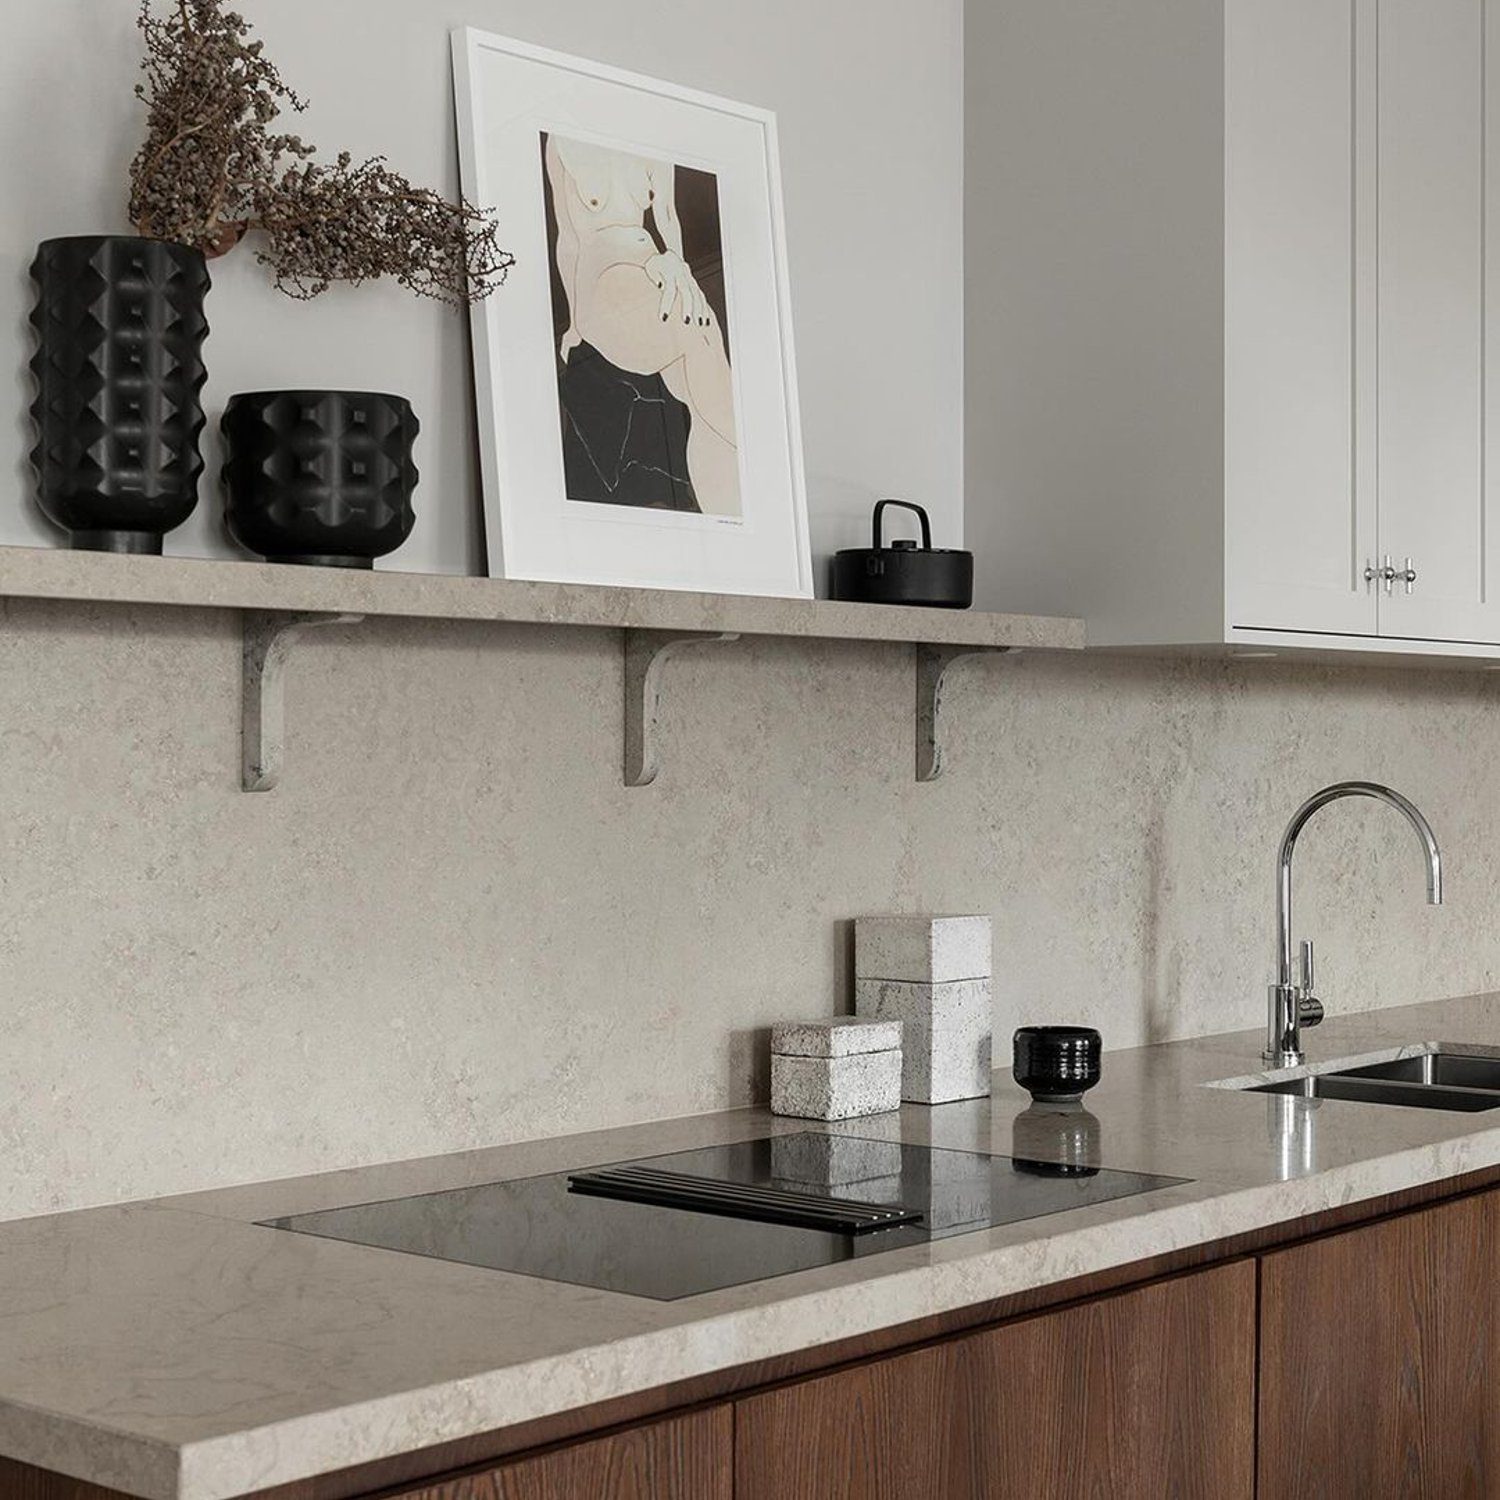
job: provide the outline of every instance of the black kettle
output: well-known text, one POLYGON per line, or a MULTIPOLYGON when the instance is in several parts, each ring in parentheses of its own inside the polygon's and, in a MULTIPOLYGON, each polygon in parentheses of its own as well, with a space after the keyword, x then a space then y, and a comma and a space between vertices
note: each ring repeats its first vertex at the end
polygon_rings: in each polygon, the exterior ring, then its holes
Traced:
POLYGON ((932 548, 929 517, 921 505, 894 499, 882 499, 874 506, 872 547, 838 550, 833 559, 833 595, 834 599, 890 604, 968 609, 973 599, 973 554, 965 550, 932 548), (882 514, 889 505, 915 512, 921 525, 921 546, 907 540, 897 540, 888 547, 882 544, 882 514))

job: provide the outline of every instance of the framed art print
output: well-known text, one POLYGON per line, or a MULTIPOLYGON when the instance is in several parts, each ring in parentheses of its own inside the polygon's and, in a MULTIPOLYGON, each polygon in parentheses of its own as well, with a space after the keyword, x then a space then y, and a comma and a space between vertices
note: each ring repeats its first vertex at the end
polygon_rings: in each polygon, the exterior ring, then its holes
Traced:
POLYGON ((474 357, 490 574, 512 578, 808 597, 812 589, 775 124, 768 112, 470 29, 453 38, 463 187, 469 200, 494 210, 517 261, 504 288, 474 307, 474 357))

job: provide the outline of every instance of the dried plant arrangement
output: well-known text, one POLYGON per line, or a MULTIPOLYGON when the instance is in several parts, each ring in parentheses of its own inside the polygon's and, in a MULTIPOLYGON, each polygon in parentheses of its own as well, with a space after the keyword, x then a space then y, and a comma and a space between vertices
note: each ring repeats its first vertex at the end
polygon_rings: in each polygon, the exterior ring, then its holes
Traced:
POLYGON ((161 16, 144 0, 137 21, 144 38, 143 81, 134 90, 147 108, 147 138, 131 164, 129 215, 140 235, 192 245, 210 257, 223 254, 254 230, 264 238, 256 253, 282 291, 295 298, 312 299, 335 281, 361 282, 389 275, 415 293, 458 305, 480 300, 501 284, 515 259, 498 245, 493 217, 461 198, 455 203, 434 190, 414 186, 378 156, 357 163, 347 151, 324 163, 298 135, 276 129, 284 108, 301 113, 306 104, 286 83, 241 14, 223 9, 223 0, 176 0, 175 9, 161 16))

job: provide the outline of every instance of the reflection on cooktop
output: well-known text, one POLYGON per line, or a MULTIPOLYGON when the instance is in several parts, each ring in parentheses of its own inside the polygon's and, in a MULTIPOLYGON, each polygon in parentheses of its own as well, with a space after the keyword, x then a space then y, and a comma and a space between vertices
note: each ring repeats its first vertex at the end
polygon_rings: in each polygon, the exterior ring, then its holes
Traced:
POLYGON ((1011 1157, 814 1132, 800 1132, 664 1155, 632 1163, 696 1178, 875 1204, 901 1205, 922 1215, 919 1221, 856 1235, 570 1192, 569 1173, 550 1174, 269 1220, 270 1227, 665 1301, 1179 1185, 1184 1179, 1099 1168, 1090 1172, 1011 1157))

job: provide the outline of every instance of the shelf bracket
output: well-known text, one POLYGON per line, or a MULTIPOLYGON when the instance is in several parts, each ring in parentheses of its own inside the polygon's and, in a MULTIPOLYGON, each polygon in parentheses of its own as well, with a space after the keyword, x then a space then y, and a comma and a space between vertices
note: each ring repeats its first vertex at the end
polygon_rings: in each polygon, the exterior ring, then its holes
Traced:
POLYGON ((292 646, 303 630, 315 627, 359 623, 362 614, 308 613, 246 610, 242 618, 242 789, 246 792, 266 792, 275 787, 282 771, 285 748, 284 703, 285 672, 292 646))
POLYGON ((652 784, 659 771, 659 721, 664 663, 688 648, 708 644, 738 641, 738 633, 696 632, 626 628, 624 632, 624 718, 623 761, 624 784, 629 788, 652 784))
POLYGON ((942 774, 945 733, 943 693, 947 671, 956 661, 969 656, 999 654, 1013 649, 1008 647, 942 646, 918 644, 916 648, 916 709, 915 722, 916 778, 918 782, 935 781, 942 774))

